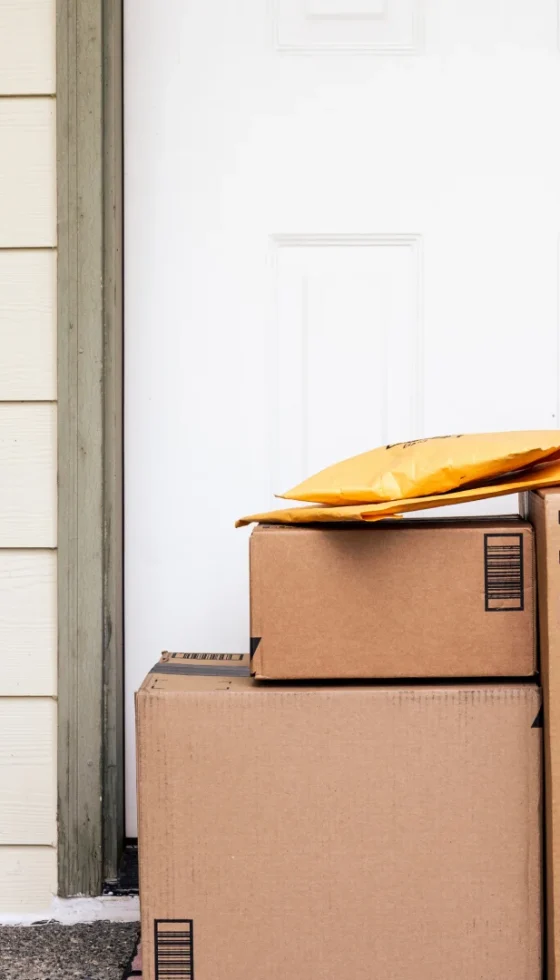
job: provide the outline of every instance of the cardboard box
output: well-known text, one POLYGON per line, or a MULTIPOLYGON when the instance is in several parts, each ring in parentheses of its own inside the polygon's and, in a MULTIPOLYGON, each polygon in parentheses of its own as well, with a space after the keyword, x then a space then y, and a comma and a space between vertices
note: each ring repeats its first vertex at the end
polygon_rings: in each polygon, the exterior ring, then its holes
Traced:
POLYGON ((529 677, 536 671, 536 646, 533 530, 528 521, 504 520, 460 522, 403 521, 367 527, 341 528, 258 526, 250 538, 251 603, 251 643, 253 674, 262 679, 465 677, 529 677))
POLYGON ((548 980, 560 980, 560 487, 532 492, 526 496, 527 512, 535 527, 538 577, 540 653, 544 708, 546 844, 547 922, 547 942, 548 980))
POLYGON ((246 657, 217 663, 169 655, 148 677, 137 696, 140 883, 144 980, 287 980, 374 980, 541 980, 541 937, 540 728, 540 691, 531 683, 458 686, 275 685, 251 681, 246 657))

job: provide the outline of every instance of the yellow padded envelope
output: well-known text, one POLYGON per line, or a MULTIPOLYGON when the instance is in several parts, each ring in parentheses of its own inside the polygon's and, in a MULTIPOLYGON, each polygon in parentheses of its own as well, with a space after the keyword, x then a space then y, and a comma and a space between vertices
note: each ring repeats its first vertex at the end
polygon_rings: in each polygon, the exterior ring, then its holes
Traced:
POLYGON ((286 499, 334 506, 392 501, 445 493, 496 479, 540 462, 560 456, 560 430, 544 430, 443 436, 380 447, 330 466, 280 496, 286 499))
POLYGON ((560 460, 534 466, 528 470, 510 477, 506 477, 493 483, 461 490, 395 501, 387 501, 375 504, 369 504, 338 506, 308 506, 283 509, 242 518, 235 523, 238 528, 254 522, 276 524, 334 523, 349 522, 369 522, 413 511, 460 503, 560 484, 560 460))

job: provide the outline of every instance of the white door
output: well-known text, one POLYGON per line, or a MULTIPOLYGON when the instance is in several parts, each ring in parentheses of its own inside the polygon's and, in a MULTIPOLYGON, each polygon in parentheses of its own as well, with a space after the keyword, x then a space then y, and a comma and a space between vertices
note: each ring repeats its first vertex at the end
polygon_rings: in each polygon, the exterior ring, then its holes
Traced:
POLYGON ((509 428, 556 427, 558 407, 558 239, 560 227, 560 69, 558 0, 160 0, 126 0, 125 56, 126 246, 126 595, 127 833, 135 835, 133 692, 162 649, 235 652, 248 647, 247 532, 233 530, 235 517, 273 505, 273 491, 281 491, 323 465, 381 443, 434 434, 509 428))

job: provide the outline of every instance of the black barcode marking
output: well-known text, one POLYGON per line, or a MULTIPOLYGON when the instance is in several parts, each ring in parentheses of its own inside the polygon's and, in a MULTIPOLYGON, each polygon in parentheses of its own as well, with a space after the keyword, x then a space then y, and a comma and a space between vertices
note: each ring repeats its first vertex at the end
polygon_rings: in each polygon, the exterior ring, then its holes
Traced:
POLYGON ((173 919, 167 920, 162 919, 154 921, 155 943, 155 980, 194 980, 193 934, 193 921, 188 919, 183 920, 173 919))
POLYGON ((523 534, 485 534, 485 611, 522 611, 524 607, 523 552, 523 534))
POLYGON ((214 661, 223 661, 238 662, 243 660, 243 654, 234 654, 200 653, 173 653, 169 655, 171 659, 191 660, 214 661))

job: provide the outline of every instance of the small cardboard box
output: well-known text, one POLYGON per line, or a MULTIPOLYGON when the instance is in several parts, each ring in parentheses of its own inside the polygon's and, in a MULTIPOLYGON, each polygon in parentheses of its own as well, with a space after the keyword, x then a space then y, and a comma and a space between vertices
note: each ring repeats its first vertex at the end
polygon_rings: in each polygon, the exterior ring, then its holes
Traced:
POLYGON ((536 669, 535 585, 533 529, 527 521, 502 519, 489 521, 403 521, 369 527, 339 528, 257 526, 250 539, 251 621, 252 672, 261 679, 464 677, 520 677, 533 675, 536 669))
POLYGON ((560 487, 531 492, 526 497, 527 512, 535 527, 538 576, 540 661, 544 706, 546 861, 547 907, 547 944, 548 980, 560 980, 560 487))
POLYGON ((450 980, 541 980, 541 849, 540 780, 541 729, 533 726, 540 713, 540 691, 531 683, 439 686, 315 685, 274 685, 251 681, 246 657, 210 661, 167 655, 148 677, 137 696, 140 885, 144 980, 332 980, 450 980))

